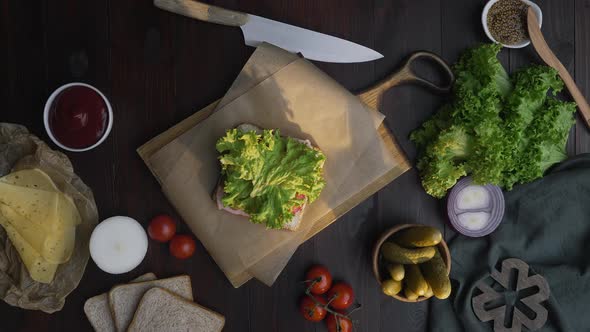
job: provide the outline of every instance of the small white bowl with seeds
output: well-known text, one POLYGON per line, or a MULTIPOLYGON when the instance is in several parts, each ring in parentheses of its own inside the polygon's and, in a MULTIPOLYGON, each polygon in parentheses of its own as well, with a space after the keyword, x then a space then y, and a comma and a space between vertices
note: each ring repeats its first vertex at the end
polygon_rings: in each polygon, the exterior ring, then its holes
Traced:
POLYGON ((529 0, 490 0, 483 9, 482 16, 482 24, 486 34, 491 41, 499 43, 505 47, 514 49, 527 47, 530 43, 527 26, 527 13, 528 7, 532 7, 535 12, 541 28, 542 23, 542 12, 538 5, 529 0))

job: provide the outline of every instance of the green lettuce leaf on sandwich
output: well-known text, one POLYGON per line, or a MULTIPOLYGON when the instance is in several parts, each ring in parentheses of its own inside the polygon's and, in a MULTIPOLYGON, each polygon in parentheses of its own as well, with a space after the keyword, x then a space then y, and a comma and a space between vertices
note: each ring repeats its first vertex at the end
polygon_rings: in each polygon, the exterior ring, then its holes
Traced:
POLYGON ((322 175, 322 169, 326 158, 322 152, 298 140, 288 137, 282 137, 278 130, 264 130, 261 135, 254 131, 244 132, 238 129, 232 129, 227 131, 226 135, 218 140, 216 148, 220 155, 222 182, 224 194, 222 199, 223 205, 235 210, 241 210, 249 215, 251 222, 265 224, 268 228, 279 229, 293 218, 298 208, 317 199, 325 185, 322 175))

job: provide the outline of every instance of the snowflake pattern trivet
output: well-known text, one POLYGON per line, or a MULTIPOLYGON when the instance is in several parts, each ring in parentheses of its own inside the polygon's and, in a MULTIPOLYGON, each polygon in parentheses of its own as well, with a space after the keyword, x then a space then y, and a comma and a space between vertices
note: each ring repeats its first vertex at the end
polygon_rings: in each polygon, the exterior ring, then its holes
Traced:
POLYGON ((534 331, 542 327, 546 322, 548 315, 548 310, 541 304, 549 298, 550 292, 549 286, 547 282, 541 275, 537 274, 529 276, 529 265, 520 259, 510 258, 503 261, 500 272, 494 269, 490 276, 506 290, 500 293, 481 280, 476 286, 483 293, 472 298, 472 306, 475 314, 481 322, 494 321, 494 332, 521 332, 523 324, 529 331, 534 331), (513 269, 516 269, 517 275, 515 291, 519 294, 527 294, 520 298, 518 294, 514 305, 507 306, 504 293, 511 292, 510 278, 513 269), (508 314, 510 316, 510 308, 513 308, 511 326, 507 327, 504 325, 508 314), (489 309, 491 304, 501 302, 504 298, 504 305, 489 309))

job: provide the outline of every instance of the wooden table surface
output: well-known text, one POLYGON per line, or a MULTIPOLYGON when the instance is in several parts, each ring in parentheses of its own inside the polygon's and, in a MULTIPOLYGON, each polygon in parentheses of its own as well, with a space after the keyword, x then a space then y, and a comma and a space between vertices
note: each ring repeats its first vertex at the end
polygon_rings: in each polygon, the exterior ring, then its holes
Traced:
MULTIPOLYGON (((243 44, 241 30, 191 20, 156 9, 149 0, 41 1, 1 0, 0 5, 0 121, 20 123, 45 140, 49 140, 43 128, 42 113, 45 100, 53 90, 64 83, 82 81, 96 86, 111 100, 115 114, 114 128, 108 140, 97 149, 83 153, 68 153, 79 175, 94 191, 101 219, 114 215, 129 215, 145 223, 155 214, 166 213, 178 216, 135 151, 138 146, 223 95, 253 51, 243 44)), ((191 276, 196 301, 225 315, 227 331, 325 331, 324 324, 306 323, 297 311, 297 303, 302 290, 299 283, 306 268, 313 263, 322 263, 331 269, 335 277, 352 283, 363 309, 355 314, 357 331, 424 331, 427 327, 428 303, 404 304, 382 296, 371 272, 369 259, 372 244, 381 232, 398 223, 417 222, 444 227, 447 238, 451 232, 445 225, 443 204, 423 193, 415 171, 411 170, 299 248, 272 288, 255 281, 235 290, 199 243, 195 257, 185 261, 172 259, 165 245, 150 244, 148 254, 141 266, 127 274, 114 276, 102 272, 90 261, 80 285, 68 298, 63 310, 52 315, 17 309, 0 302, 1 331, 91 331, 82 309, 85 299, 105 291, 118 282, 125 282, 149 270, 164 278, 185 273, 191 276)), ((416 50, 431 50, 452 63, 461 51, 480 42, 487 42, 479 19, 485 0, 215 0, 216 5, 237 9, 337 36, 371 47, 386 56, 379 61, 360 64, 316 64, 351 91, 362 89, 394 70, 405 56, 416 50)), ((551 47, 575 78, 584 94, 590 96, 590 0, 539 0, 543 14, 543 30, 551 47)), ((387 93, 380 110, 387 115, 386 122, 412 161, 415 156, 414 146, 407 139, 409 132, 434 112, 444 99, 415 86, 401 86, 387 93)), ((531 62, 540 62, 531 47, 501 53, 501 61, 511 71, 531 62)), ((570 154, 590 151, 590 133, 580 122, 572 131, 568 148, 570 154)))

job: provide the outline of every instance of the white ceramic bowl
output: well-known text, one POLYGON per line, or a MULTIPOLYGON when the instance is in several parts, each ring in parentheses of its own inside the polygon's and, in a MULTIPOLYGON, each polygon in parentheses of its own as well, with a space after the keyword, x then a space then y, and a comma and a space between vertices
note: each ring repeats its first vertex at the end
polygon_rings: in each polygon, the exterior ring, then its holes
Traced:
POLYGON ((73 152, 82 152, 90 150, 98 146, 107 138, 111 131, 113 123, 113 111, 110 103, 104 94, 94 87, 85 83, 76 82, 70 83, 61 86, 52 93, 45 104, 44 111, 44 124, 47 134, 56 145, 65 150, 73 152), (98 93, 105 103, 107 107, 108 119, 107 127, 102 137, 93 145, 83 148, 74 148, 68 147, 59 142, 53 134, 49 125, 49 112, 56 97, 64 90, 74 86, 83 86, 91 89, 98 93))
MULTIPOLYGON (((490 0, 485 6, 483 10, 481 19, 484 30, 489 39, 495 43, 499 43, 499 42, 494 39, 488 28, 487 20, 487 16, 490 9, 495 3, 500 0, 490 0)), ((543 26, 542 25, 542 12, 538 5, 537 5, 531 1, 527 0, 520 0, 529 6, 533 8, 539 22, 539 27, 543 26)), ((526 47, 531 43, 528 39, 518 44, 508 45, 500 43, 503 46, 507 48, 511 48, 516 49, 526 47)))

